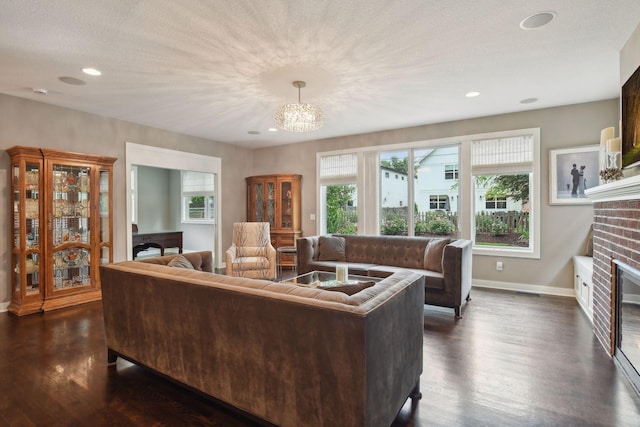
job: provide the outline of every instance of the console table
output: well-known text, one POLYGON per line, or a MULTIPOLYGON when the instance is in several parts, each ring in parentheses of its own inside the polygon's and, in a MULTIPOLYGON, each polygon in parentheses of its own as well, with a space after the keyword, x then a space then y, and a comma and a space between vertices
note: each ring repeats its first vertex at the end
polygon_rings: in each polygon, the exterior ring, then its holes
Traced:
POLYGON ((170 232, 163 232, 139 234, 134 232, 132 235, 133 255, 133 259, 135 259, 139 252, 146 250, 152 247, 160 249, 161 255, 163 257, 165 248, 178 248, 180 254, 183 250, 182 245, 182 231, 174 231, 170 232))

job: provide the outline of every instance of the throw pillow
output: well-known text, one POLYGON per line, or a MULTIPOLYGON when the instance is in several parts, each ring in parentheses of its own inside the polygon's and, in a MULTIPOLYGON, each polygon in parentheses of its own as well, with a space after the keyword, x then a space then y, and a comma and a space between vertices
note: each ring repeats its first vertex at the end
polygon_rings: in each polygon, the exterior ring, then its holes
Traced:
POLYGON ((343 237, 333 236, 319 236, 319 245, 318 252, 319 250, 318 260, 323 261, 338 261, 345 262, 346 258, 345 253, 346 241, 343 237))
POLYGON ((424 258, 424 269, 434 271, 441 273, 443 272, 442 263, 442 259, 445 246, 450 243, 450 239, 446 238, 433 238, 429 240, 429 241, 425 249, 424 258))
POLYGON ((190 269, 194 269, 193 265, 192 265, 188 259, 181 255, 177 255, 177 256, 170 260, 167 264, 167 266, 179 268, 190 269))
POLYGON ((374 285, 376 282, 360 282, 356 284, 345 285, 331 286, 319 286, 318 289, 341 292, 346 294, 350 296, 355 294, 361 291, 374 285))

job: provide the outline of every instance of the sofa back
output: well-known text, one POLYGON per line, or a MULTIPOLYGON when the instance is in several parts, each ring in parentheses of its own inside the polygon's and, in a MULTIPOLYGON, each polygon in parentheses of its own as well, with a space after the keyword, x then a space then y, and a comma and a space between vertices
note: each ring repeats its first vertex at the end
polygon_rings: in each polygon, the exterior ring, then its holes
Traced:
POLYGON ((430 239, 422 237, 386 236, 346 235, 339 235, 346 240, 346 246, 345 253, 347 262, 364 263, 370 263, 382 265, 391 265, 400 267, 422 269, 424 265, 424 261, 425 249, 430 239))

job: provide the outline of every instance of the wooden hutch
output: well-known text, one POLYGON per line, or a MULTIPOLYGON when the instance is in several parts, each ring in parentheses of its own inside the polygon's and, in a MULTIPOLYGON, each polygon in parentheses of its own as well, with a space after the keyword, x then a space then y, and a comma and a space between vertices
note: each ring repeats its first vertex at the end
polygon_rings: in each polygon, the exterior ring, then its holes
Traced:
POLYGON ((113 256, 112 210, 113 164, 116 158, 29 147, 16 146, 6 150, 11 158, 11 195, 12 217, 10 235, 11 240, 12 296, 8 311, 17 315, 23 315, 60 308, 102 299, 99 277, 99 265, 112 262, 113 256))

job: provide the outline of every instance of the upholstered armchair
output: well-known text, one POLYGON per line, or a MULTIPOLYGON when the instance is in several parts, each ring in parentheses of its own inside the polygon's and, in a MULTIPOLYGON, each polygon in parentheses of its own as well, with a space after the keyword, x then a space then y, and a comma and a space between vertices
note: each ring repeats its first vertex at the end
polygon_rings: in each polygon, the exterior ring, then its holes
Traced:
POLYGON ((276 250, 272 245, 270 239, 270 227, 268 222, 240 222, 234 224, 232 245, 226 252, 226 275, 233 276, 255 278, 274 280, 276 277, 276 250))

